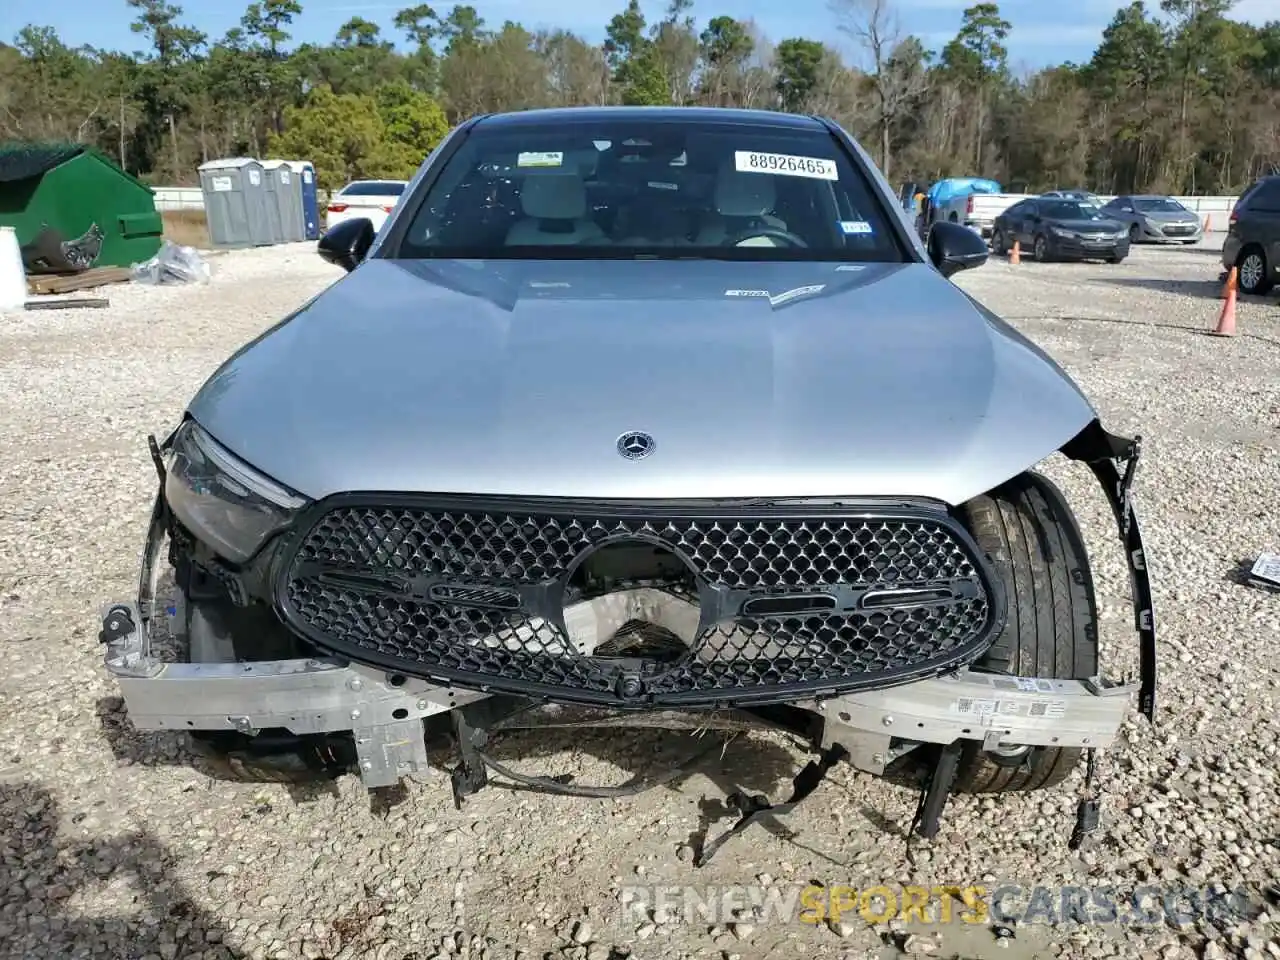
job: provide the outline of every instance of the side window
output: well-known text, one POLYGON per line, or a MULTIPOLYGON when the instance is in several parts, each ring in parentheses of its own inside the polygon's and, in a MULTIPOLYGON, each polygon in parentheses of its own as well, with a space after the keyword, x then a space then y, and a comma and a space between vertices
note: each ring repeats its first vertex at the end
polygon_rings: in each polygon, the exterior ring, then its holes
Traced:
POLYGON ((1264 182, 1256 192, 1249 196, 1247 203, 1248 209, 1268 213, 1280 213, 1280 178, 1264 182))

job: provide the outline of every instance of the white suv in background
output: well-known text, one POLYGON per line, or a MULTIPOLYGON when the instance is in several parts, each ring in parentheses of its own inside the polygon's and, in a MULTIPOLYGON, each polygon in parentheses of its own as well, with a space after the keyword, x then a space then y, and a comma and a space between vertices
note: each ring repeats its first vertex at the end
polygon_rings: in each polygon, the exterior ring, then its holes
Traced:
POLYGON ((343 221, 357 217, 367 218, 372 221, 376 230, 380 228, 399 200, 407 184, 405 180, 357 180, 349 183, 336 193, 330 196, 326 211, 325 230, 330 230, 343 221))

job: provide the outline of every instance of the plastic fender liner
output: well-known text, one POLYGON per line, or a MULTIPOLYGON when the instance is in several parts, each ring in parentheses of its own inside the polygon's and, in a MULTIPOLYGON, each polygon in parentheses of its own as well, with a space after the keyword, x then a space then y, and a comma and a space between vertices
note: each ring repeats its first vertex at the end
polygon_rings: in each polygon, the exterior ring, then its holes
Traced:
POLYGON ((1135 615, 1135 627, 1139 637, 1140 676, 1139 709, 1154 724, 1157 677, 1157 654, 1154 606, 1145 552, 1138 520, 1132 503, 1132 489, 1141 450, 1141 435, 1131 439, 1111 434, 1095 419, 1059 450, 1064 456, 1087 464, 1101 485, 1116 518, 1129 572, 1135 615))

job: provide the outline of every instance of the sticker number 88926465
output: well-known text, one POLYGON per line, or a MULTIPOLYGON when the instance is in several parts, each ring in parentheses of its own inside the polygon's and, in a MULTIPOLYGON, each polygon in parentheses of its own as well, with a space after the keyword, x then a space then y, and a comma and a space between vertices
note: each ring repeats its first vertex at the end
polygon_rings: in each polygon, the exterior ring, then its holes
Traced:
POLYGON ((735 151, 735 169, 738 171, 813 178, 833 181, 838 179, 836 163, 829 159, 750 151, 735 151))

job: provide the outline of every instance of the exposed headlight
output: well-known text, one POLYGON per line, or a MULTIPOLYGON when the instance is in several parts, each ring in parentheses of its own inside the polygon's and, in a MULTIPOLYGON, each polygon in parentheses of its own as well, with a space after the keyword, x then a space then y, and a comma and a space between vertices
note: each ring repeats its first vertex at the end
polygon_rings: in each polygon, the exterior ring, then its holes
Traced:
POLYGON ((1129 235, 1127 230, 1121 229, 1114 234, 1113 238, 1117 240, 1122 240, 1128 238, 1129 235))
POLYGON ((165 488, 166 501, 175 515, 191 533, 225 559, 239 564, 250 558, 271 535, 287 525, 296 511, 307 503, 307 499, 285 488, 251 468, 220 445, 193 421, 187 419, 175 434, 165 488))
POLYGON ((1060 238, 1069 239, 1074 239, 1077 234, 1073 231, 1051 225, 1050 230, 1051 234, 1060 238))

